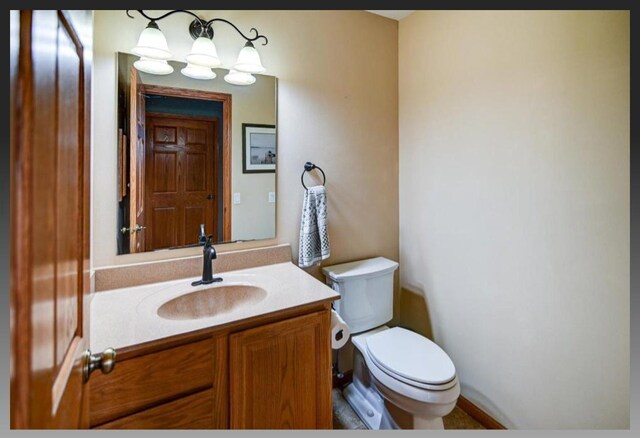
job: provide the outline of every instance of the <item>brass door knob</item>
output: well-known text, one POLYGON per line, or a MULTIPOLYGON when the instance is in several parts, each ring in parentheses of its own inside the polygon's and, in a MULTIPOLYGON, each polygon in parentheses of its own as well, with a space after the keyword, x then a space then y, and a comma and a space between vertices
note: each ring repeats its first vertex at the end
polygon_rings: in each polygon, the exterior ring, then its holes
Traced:
POLYGON ((146 229, 146 226, 142 226, 139 224, 137 224, 135 228, 132 228, 122 227, 120 231, 121 231, 122 234, 128 234, 126 233, 133 234, 142 230, 146 229))
POLYGON ((109 374, 115 366, 116 362, 116 350, 112 348, 107 348, 102 353, 96 354, 92 354, 90 350, 85 351, 83 370, 84 383, 88 381, 90 376, 93 371, 100 369, 103 374, 109 374))

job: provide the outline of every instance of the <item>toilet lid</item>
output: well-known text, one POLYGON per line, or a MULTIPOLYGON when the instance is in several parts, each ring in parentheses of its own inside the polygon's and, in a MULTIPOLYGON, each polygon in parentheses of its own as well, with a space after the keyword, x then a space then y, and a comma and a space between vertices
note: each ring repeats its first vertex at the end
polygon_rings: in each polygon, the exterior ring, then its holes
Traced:
POLYGON ((392 375, 396 375, 416 382, 428 384, 443 384, 451 381, 455 376, 455 366, 446 353, 437 345, 428 339, 414 332, 399 327, 395 327, 369 336, 366 340, 368 352, 375 361, 379 365, 392 375))

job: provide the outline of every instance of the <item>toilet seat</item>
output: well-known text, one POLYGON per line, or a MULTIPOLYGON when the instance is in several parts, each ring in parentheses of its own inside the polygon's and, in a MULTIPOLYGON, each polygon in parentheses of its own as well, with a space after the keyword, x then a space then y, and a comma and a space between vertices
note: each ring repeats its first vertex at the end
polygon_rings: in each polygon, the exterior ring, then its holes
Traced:
POLYGON ((428 339, 416 333, 400 327, 395 327, 374 334, 366 338, 366 349, 369 357, 375 366, 393 378, 418 388, 439 391, 446 390, 456 385, 456 372, 454 364, 446 353, 437 345, 428 339))

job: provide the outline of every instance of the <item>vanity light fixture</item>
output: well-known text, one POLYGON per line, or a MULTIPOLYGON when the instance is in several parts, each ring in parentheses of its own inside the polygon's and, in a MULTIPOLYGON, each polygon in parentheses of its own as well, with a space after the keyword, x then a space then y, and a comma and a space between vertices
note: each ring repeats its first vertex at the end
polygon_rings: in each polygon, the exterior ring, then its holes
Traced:
POLYGON ((249 73, 262 73, 266 70, 263 66, 261 62, 259 54, 255 48, 251 41, 247 41, 245 45, 241 50, 238 56, 237 62, 234 66, 233 69, 237 71, 249 73))
POLYGON ((151 20, 140 35, 137 45, 132 49, 132 53, 141 57, 160 60, 168 60, 171 56, 171 52, 169 51, 167 42, 165 37, 154 20, 151 20))
POLYGON ((212 40, 204 36, 201 36, 195 39, 190 52, 186 57, 186 61, 192 64, 211 68, 218 67, 222 64, 217 54, 217 50, 212 40))
POLYGON ((253 75, 249 73, 236 71, 235 69, 231 69, 228 74, 224 76, 224 80, 229 83, 235 85, 250 85, 254 83, 256 79, 253 75))
MULTIPOLYGON (((176 13, 185 13, 194 17, 189 26, 189 32, 194 41, 190 53, 186 56, 187 66, 180 71, 185 75, 197 79, 212 79, 217 76, 211 69, 222 65, 213 41, 214 31, 212 26, 213 22, 223 22, 234 28, 246 41, 244 46, 240 51, 232 70, 224 77, 227 82, 238 85, 248 85, 254 83, 256 79, 251 73, 262 73, 266 70, 261 61, 260 56, 253 43, 261 38, 265 41, 261 45, 268 45, 268 39, 254 28, 249 29, 254 35, 250 37, 241 32, 234 24, 227 20, 220 18, 216 18, 206 21, 191 11, 185 10, 174 10, 157 17, 150 16, 142 10, 136 11, 150 22, 140 35, 137 46, 132 49, 133 53, 142 58, 133 65, 139 70, 154 74, 167 74, 172 72, 173 68, 165 61, 171 57, 166 39, 159 28, 156 22, 176 13)), ((127 16, 134 18, 127 9, 127 16)))
POLYGON ((214 79, 217 75, 213 72, 211 68, 198 65, 190 63, 188 63, 187 66, 181 69, 181 73, 186 76, 195 79, 203 80, 207 80, 214 79))
POLYGON ((172 66, 168 64, 167 60, 163 60, 141 57, 140 59, 134 62, 134 67, 139 70, 147 73, 159 75, 166 75, 172 73, 174 70, 172 66))

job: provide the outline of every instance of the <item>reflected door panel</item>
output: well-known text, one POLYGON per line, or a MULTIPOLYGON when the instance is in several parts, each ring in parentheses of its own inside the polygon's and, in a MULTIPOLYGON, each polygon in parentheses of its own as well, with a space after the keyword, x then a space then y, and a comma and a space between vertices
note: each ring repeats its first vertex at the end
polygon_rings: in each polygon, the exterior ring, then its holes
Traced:
POLYGON ((181 115, 173 115, 148 113, 146 119, 147 148, 146 153, 146 196, 145 203, 149 213, 146 219, 146 237, 145 246, 147 250, 163 249, 194 244, 198 243, 201 223, 205 225, 205 234, 214 236, 214 241, 218 240, 217 231, 218 218, 214 207, 217 190, 216 156, 218 158, 218 120, 214 118, 207 119, 181 115))

